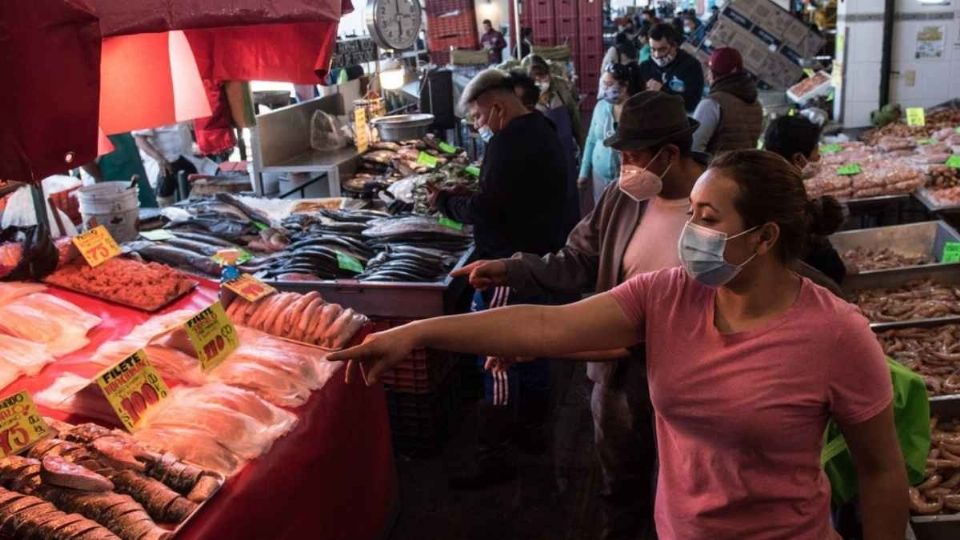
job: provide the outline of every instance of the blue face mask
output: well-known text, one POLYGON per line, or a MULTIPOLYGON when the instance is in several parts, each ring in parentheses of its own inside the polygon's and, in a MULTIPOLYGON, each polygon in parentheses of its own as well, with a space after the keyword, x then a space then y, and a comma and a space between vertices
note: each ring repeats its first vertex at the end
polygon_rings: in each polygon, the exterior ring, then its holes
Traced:
POLYGON ((618 86, 614 85, 615 86, 606 86, 602 87, 599 95, 600 99, 603 99, 610 103, 617 103, 621 96, 621 91, 618 86))
POLYGON ((493 138, 494 134, 489 126, 484 125, 478 129, 478 133, 481 139, 484 143, 488 143, 493 138))
POLYGON ((722 232, 698 225, 692 222, 687 222, 682 232, 678 245, 679 256, 682 266, 688 275, 703 284, 712 287, 719 287, 728 283, 737 276, 742 269, 757 256, 757 251, 745 261, 737 266, 726 261, 724 255, 727 241, 754 231, 760 227, 753 227, 735 235, 729 236, 722 232))

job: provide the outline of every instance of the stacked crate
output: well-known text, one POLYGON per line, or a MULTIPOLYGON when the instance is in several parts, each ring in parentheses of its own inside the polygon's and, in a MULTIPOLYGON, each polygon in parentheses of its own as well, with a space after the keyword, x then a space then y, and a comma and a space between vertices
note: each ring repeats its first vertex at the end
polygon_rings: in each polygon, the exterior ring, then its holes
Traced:
MULTIPOLYGON (((428 349, 418 349, 413 352, 410 357, 390 371, 383 374, 380 379, 386 389, 394 446, 399 451, 405 453, 430 453, 439 450, 446 438, 450 425, 455 419, 460 407, 459 386, 453 370, 455 359, 450 353, 428 349)), ((407 320, 393 319, 380 319, 375 321, 375 331, 379 332, 411 322, 407 320)))
POLYGON ((474 4, 473 0, 431 0, 425 4, 427 37, 431 61, 439 65, 446 65, 449 61, 449 52, 451 48, 460 49, 476 50, 480 48, 474 4))
POLYGON ((602 68, 601 64, 604 53, 602 39, 602 0, 573 0, 577 3, 578 39, 575 53, 579 87, 581 96, 581 110, 592 111, 596 104, 599 79, 602 68))

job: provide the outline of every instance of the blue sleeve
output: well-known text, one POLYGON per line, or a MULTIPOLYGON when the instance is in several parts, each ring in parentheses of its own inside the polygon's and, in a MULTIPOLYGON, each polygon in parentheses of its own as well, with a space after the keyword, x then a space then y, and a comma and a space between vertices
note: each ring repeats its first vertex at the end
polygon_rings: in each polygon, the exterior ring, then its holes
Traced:
POLYGON ((591 173, 592 159, 594 148, 597 143, 600 136, 601 126, 603 122, 603 105, 598 102, 593 114, 587 138, 585 142, 583 151, 579 177, 584 178, 589 177, 591 173))

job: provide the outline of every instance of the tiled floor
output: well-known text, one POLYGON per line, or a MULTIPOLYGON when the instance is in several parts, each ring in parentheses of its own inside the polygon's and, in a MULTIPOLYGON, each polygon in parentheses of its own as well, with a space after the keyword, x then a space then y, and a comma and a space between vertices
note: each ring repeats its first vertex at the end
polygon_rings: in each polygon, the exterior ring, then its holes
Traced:
POLYGON ((555 408, 554 439, 551 450, 542 457, 518 455, 519 478, 513 483, 478 492, 450 491, 447 486, 448 475, 455 475, 471 459, 476 430, 476 402, 465 402, 459 425, 452 428, 450 440, 439 455, 430 458, 397 456, 397 465, 400 482, 400 514, 390 540, 448 539, 479 540, 586 540, 597 537, 600 526, 597 497, 599 489, 599 471, 593 451, 592 426, 588 404, 588 385, 583 366, 557 364, 554 369, 554 388, 566 389, 555 408))

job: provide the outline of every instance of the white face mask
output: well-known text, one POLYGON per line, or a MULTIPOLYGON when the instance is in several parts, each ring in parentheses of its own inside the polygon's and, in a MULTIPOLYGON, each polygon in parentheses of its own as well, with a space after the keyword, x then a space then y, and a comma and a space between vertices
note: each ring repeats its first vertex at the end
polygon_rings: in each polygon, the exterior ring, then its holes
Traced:
POLYGON ((712 287, 719 287, 728 283, 737 276, 743 268, 757 256, 757 251, 741 264, 735 265, 727 262, 724 257, 726 242, 760 228, 754 227, 732 236, 688 221, 683 230, 678 245, 679 256, 681 264, 688 275, 703 284, 712 287))
POLYGON ((648 162, 647 167, 643 168, 627 164, 622 164, 618 184, 619 189, 630 198, 636 201, 640 201, 649 199, 659 194, 662 190, 662 176, 666 174, 672 165, 672 163, 667 167, 661 175, 657 175, 649 170, 649 166, 656 160, 660 153, 659 150, 656 155, 648 162))
POLYGON ((548 81, 539 81, 535 83, 537 84, 536 85, 542 94, 548 91, 550 87, 550 82, 548 81))
POLYGON ((675 58, 675 54, 669 54, 665 56, 658 58, 652 58, 658 67, 664 67, 671 63, 675 58))
POLYGON ((478 134, 484 143, 488 143, 493 138, 494 134, 492 130, 489 126, 485 125, 478 128, 478 134))

